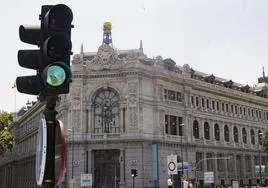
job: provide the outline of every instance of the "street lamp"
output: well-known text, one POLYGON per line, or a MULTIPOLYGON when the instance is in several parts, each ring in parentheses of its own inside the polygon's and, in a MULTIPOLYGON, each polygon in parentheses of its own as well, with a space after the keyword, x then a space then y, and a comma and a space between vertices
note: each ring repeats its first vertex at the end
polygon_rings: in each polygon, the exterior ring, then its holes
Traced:
MULTIPOLYGON (((261 167, 261 148, 259 148, 259 170, 260 182, 259 182, 261 186, 262 182, 261 167)), ((260 147, 261 143, 263 133, 261 132, 258 133, 259 137, 259 145, 260 147)))
POLYGON ((68 129, 68 132, 72 133, 72 151, 71 166, 71 170, 72 184, 72 188, 73 188, 74 181, 73 176, 73 169, 74 171, 73 167, 74 153, 74 131, 73 127, 70 129, 68 129))
POLYGON ((183 151, 182 142, 183 132, 183 128, 184 124, 183 123, 178 125, 181 127, 181 132, 180 130, 181 134, 180 137, 181 135, 181 156, 182 170, 182 176, 184 173, 183 160, 183 151))

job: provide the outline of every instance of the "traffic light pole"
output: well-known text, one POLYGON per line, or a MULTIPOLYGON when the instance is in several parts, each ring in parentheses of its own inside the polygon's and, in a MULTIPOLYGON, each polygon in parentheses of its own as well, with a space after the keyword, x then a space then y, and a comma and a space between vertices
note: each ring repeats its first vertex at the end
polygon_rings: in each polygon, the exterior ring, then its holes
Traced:
POLYGON ((55 184, 55 138, 56 120, 56 116, 57 112, 55 109, 57 98, 56 96, 47 96, 46 99, 46 107, 43 112, 45 116, 46 121, 47 125, 47 151, 46 164, 45 175, 43 183, 42 188, 54 188, 55 184))
POLYGON ((135 176, 133 176, 133 188, 135 188, 135 176))

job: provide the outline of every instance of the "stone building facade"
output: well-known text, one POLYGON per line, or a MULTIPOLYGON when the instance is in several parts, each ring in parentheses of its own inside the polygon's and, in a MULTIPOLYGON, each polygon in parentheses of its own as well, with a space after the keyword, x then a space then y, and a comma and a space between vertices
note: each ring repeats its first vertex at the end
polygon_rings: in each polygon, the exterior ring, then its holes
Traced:
MULTIPOLYGON (((80 187, 80 174, 89 173, 93 174, 93 187, 98 188, 106 187, 129 188, 133 186, 132 169, 136 169, 138 175, 135 179, 135 187, 139 188, 160 187, 167 187, 168 172, 167 165, 167 156, 173 154, 177 155, 189 164, 188 170, 183 170, 190 181, 197 182, 199 186, 204 184, 204 172, 214 172, 214 185, 230 185, 232 180, 238 180, 241 185, 256 185, 260 180, 260 174, 255 172, 255 165, 265 164, 265 156, 260 141, 261 132, 267 127, 268 117, 267 83, 263 82, 253 87, 245 86, 234 82, 196 71, 186 64, 182 66, 177 65, 172 59, 163 59, 162 57, 148 58, 143 51, 142 42, 138 49, 126 50, 115 50, 110 42, 104 43, 99 48, 97 52, 86 53, 81 46, 81 52, 73 56, 72 67, 72 81, 69 95, 61 95, 57 108, 58 116, 64 123, 67 144, 66 161, 66 168, 63 185, 68 188, 71 176, 75 177, 76 187, 80 187)), ((0 187, 35 187, 35 150, 37 129, 42 115, 43 104, 38 102, 13 124, 13 130, 17 140, 17 144, 11 153, 5 154, 5 158, 0 158, 0 172, 1 176, 0 187)), ((262 178, 267 184, 267 173, 261 173, 262 178)))

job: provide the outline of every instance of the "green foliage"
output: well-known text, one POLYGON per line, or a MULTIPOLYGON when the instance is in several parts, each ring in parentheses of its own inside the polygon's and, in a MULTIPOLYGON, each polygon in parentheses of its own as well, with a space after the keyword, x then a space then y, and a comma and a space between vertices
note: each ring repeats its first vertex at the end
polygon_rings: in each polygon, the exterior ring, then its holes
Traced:
POLYGON ((0 131, 6 127, 8 126, 8 122, 11 121, 13 121, 13 117, 12 114, 11 114, 7 112, 1 112, 0 115, 0 131))
POLYGON ((13 137, 7 127, 8 126, 8 122, 13 120, 13 118, 12 114, 6 112, 2 112, 1 114, 0 112, 0 155, 1 155, 7 151, 9 149, 10 149, 10 151, 15 143, 14 135, 13 137))
POLYGON ((262 137, 262 142, 264 151, 268 154, 268 128, 267 128, 265 129, 264 129, 262 137))

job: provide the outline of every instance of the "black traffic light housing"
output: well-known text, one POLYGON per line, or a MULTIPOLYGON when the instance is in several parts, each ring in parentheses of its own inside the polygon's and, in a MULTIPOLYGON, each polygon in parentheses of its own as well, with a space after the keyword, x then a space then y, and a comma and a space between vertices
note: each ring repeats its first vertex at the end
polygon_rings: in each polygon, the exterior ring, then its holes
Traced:
POLYGON ((137 177, 137 169, 131 169, 131 176, 133 177, 137 177))
MULTIPOLYGON (((40 50, 19 50, 18 53, 17 57, 18 59, 19 65, 26 68, 33 69, 38 71, 40 66, 41 58, 41 54, 40 50)), ((40 91, 39 76, 37 75, 33 75, 31 76, 27 76, 17 77, 16 82, 17 90, 22 93, 30 94, 34 95, 38 95, 40 91)), ((40 44, 40 27, 36 26, 25 26, 21 25, 19 28, 19 33, 20 39, 21 41, 29 44, 38 45, 40 44)))
POLYGON ((17 77, 16 81, 16 85, 19 92, 28 94, 44 96, 54 96, 60 94, 69 93, 69 84, 71 80, 70 59, 72 46, 71 39, 71 32, 73 16, 71 9, 67 6, 62 4, 56 5, 43 5, 41 9, 41 15, 38 17, 41 21, 41 27, 39 26, 29 27, 20 25, 19 32, 20 40, 26 43, 36 45, 41 49, 37 50, 18 50, 18 59, 19 65, 26 68, 33 69, 37 71, 36 75, 17 77))
POLYGON ((42 6, 42 13, 44 13, 41 19, 41 38, 42 44, 41 48, 42 60, 42 68, 40 76, 41 77, 42 95, 54 95, 61 94, 69 92, 69 84, 71 80, 70 59, 71 51, 72 47, 71 38, 71 32, 73 16, 71 9, 67 5, 59 4, 52 7, 42 6))

